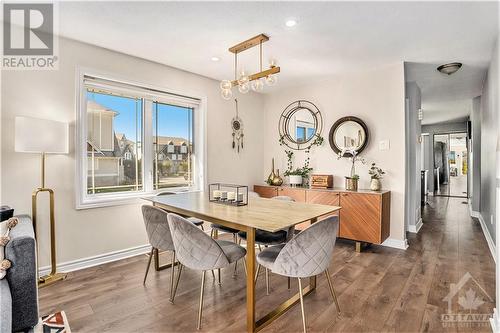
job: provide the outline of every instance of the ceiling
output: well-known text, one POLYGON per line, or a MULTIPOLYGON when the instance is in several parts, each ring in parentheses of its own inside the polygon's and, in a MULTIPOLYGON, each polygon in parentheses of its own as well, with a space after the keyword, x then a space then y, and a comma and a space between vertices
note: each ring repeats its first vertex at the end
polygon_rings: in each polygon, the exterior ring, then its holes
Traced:
MULTIPOLYGON (((483 71, 488 65, 497 30, 497 2, 313 2, 59 2, 60 34, 67 37, 175 67, 219 80, 234 77, 233 55, 226 50, 231 46, 260 33, 267 33, 271 40, 264 44, 264 62, 275 58, 282 70, 279 84, 272 89, 266 88, 265 92, 332 76, 340 72, 361 71, 392 63, 405 61, 432 65, 423 77, 425 81, 431 81, 434 73, 430 70, 434 65, 452 61, 460 61, 467 65, 462 70, 475 82, 470 85, 476 87, 480 76, 475 70, 483 71), (298 21, 297 26, 290 28, 284 24, 290 17, 298 21), (213 56, 221 58, 217 63, 210 60, 213 56)), ((258 69, 258 55, 256 47, 239 55, 239 61, 249 73, 258 69)), ((456 96, 461 97, 461 91, 470 92, 470 87, 456 87, 456 96)), ((421 87, 427 96, 429 90, 425 84, 421 87)), ((438 103, 439 96, 434 96, 431 103, 438 103)))
POLYGON ((487 67, 478 65, 474 66, 465 63, 460 70, 451 75, 442 74, 435 69, 441 64, 405 63, 406 82, 415 81, 421 90, 422 100, 422 108, 424 111, 424 118, 421 124, 433 124, 438 123, 464 120, 470 115, 472 107, 472 98, 481 95, 482 87, 487 71, 487 67))

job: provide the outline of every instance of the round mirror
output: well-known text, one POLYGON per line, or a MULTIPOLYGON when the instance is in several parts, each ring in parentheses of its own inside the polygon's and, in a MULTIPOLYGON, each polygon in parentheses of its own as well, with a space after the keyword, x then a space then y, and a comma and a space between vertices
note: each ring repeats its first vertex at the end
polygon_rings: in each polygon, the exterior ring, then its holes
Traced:
POLYGON ((282 113, 280 118, 279 125, 280 142, 292 149, 300 150, 309 148, 316 138, 320 136, 322 129, 322 119, 320 111, 313 103, 303 100, 299 100, 288 105, 282 113))
POLYGON ((337 155, 343 153, 343 157, 351 157, 354 150, 358 154, 363 151, 367 144, 368 140, 368 130, 366 124, 361 119, 354 117, 343 117, 335 122, 335 123, 330 130, 329 137, 330 146, 337 155))

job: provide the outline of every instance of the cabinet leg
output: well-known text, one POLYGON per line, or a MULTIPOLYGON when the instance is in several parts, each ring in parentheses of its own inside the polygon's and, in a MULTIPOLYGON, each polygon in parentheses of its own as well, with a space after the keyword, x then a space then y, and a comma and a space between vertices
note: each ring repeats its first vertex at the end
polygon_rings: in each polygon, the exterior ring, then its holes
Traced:
POLYGON ((361 242, 355 242, 355 248, 356 252, 360 253, 361 251, 362 246, 361 242))
POLYGON ((361 242, 356 241, 355 244, 355 246, 356 252, 360 253, 361 252, 365 249, 371 245, 371 243, 361 242))

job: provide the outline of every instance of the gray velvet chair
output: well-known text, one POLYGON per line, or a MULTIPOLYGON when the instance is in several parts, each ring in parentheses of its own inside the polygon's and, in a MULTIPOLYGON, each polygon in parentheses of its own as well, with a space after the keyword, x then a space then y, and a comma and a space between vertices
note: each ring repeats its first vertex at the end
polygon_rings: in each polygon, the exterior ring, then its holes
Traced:
POLYGON ((173 303, 180 278, 184 266, 191 269, 202 271, 201 280, 201 286, 199 306, 197 329, 201 328, 202 311, 205 280, 205 271, 224 268, 244 257, 246 253, 245 249, 237 244, 229 241, 219 240, 214 240, 186 219, 178 215, 170 213, 168 216, 168 223, 170 227, 174 247, 180 264, 171 300, 173 303))
POLYGON ((304 333, 306 332, 306 326, 301 279, 318 275, 324 272, 326 276, 331 294, 339 313, 340 313, 340 307, 330 277, 328 268, 331 261, 339 227, 338 216, 332 216, 313 224, 298 234, 287 243, 267 248, 260 252, 257 256, 257 262, 274 273, 284 276, 298 279, 302 315, 303 327, 304 333))
MULTIPOLYGON (((204 221, 200 219, 193 217, 188 217, 187 219, 192 223, 197 226, 199 226, 203 231, 204 229, 204 221)), ((156 195, 158 196, 173 195, 177 194, 174 192, 161 192, 156 195)))
POLYGON ((159 208, 148 205, 142 205, 142 212, 148 238, 152 248, 149 257, 143 283, 145 284, 153 256, 158 254, 157 250, 168 251, 172 251, 171 273, 170 290, 170 297, 172 300, 176 254, 172 239, 167 217, 169 213, 159 208))
MULTIPOLYGON (((261 250, 261 244, 265 247, 282 244, 287 242, 293 237, 295 228, 294 225, 286 230, 280 230, 276 232, 270 232, 258 229, 256 230, 255 235, 255 243, 259 246, 259 250, 261 250)), ((270 289, 270 281, 269 272, 267 268, 265 271, 266 295, 269 295, 270 289)), ((295 200, 288 196, 276 196, 270 199, 277 200, 294 202, 295 200)), ((238 234, 239 238, 246 240, 246 233, 241 230, 238 234)), ((260 271, 260 266, 258 264, 256 272, 255 279, 256 280, 260 271)), ((287 285, 290 285, 289 281, 287 285)))

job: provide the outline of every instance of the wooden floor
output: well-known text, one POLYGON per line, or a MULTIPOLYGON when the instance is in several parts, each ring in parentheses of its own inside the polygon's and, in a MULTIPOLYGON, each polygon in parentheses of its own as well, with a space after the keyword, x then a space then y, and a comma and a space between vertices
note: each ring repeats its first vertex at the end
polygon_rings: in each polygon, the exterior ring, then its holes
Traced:
MULTIPOLYGON (((330 269, 343 314, 338 318, 324 276, 318 276, 318 290, 305 299, 308 332, 461 332, 478 331, 491 332, 490 326, 476 327, 442 327, 441 316, 449 309, 443 299, 449 292, 450 284, 455 283, 468 271, 492 298, 495 294, 495 266, 479 223, 469 217, 467 205, 462 203, 463 199, 435 197, 423 212, 424 225, 417 235, 409 234, 409 248, 405 251, 379 246, 372 246, 362 253, 355 253, 353 244, 347 241, 338 241, 330 269)), ((40 290, 40 313, 44 315, 60 310, 65 310, 73 332, 195 332, 200 282, 200 272, 184 270, 174 306, 168 302, 170 270, 151 271, 145 287, 142 282, 147 257, 143 255, 137 257, 71 273, 67 280, 40 290)), ((245 332, 245 283, 243 267, 239 265, 237 278, 232 278, 232 268, 222 273, 222 286, 218 286, 208 273, 202 332, 245 332)), ((259 317, 297 291, 297 282, 293 282, 291 291, 287 290, 286 279, 271 274, 271 296, 265 296, 264 279, 262 273, 257 282, 257 311, 259 317)), ((300 306, 297 306, 267 327, 263 332, 301 332, 300 306)), ((482 294, 482 309, 491 314, 495 302, 482 294)), ((454 298, 451 311, 460 311, 458 301, 454 298)), ((170 260, 167 255, 161 260, 170 260)))

